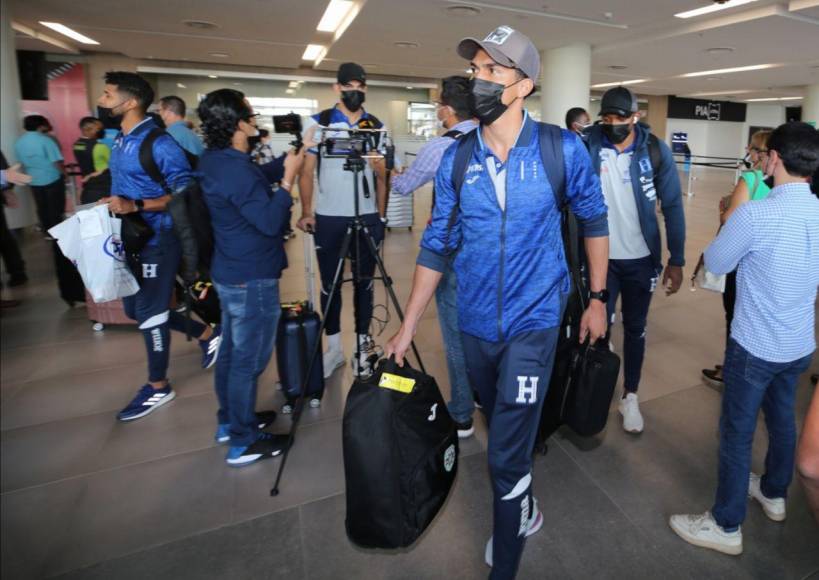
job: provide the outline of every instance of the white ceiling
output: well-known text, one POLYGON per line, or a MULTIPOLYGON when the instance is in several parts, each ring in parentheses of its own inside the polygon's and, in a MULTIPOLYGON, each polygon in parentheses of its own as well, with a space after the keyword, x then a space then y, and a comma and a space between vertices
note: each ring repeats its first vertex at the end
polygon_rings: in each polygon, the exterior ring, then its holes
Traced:
MULTIPOLYGON (((455 16, 448 9, 456 5, 451 0, 358 0, 364 7, 342 37, 334 43, 319 70, 331 73, 341 61, 352 60, 362 63, 372 75, 433 79, 463 71, 466 65, 454 52, 458 39, 467 36, 482 36, 499 24, 507 24, 529 35, 541 50, 585 41, 593 46, 592 84, 648 77, 649 82, 632 86, 639 93, 689 95, 694 93, 734 91, 736 99, 800 95, 804 85, 819 83, 819 0, 790 0, 760 0, 740 7, 686 20, 673 17, 674 13, 710 4, 710 0, 547 0, 505 0, 503 5, 480 2, 476 16, 455 16), (771 63, 781 65, 767 70, 693 78, 678 78, 688 72, 771 63), (551 18, 536 14, 544 11, 597 21, 601 24, 551 18), (706 51, 714 47, 731 47, 731 52, 714 55, 706 51), (409 49, 394 46, 399 41, 417 43, 419 48, 409 49), (608 68, 614 65, 628 68, 615 71, 608 68)), ((42 20, 61 22, 100 42, 100 46, 78 46, 83 50, 120 53, 133 58, 204 63, 223 69, 238 65, 304 71, 301 56, 307 43, 331 41, 314 30, 329 0, 143 0, 139 3, 112 0, 10 0, 13 20, 71 45, 79 45, 38 24, 42 20), (210 21, 219 27, 212 30, 194 30, 181 22, 188 19, 210 21), (209 55, 215 52, 229 53, 228 59, 209 55)), ((61 52, 57 48, 18 34, 18 47, 61 52)))

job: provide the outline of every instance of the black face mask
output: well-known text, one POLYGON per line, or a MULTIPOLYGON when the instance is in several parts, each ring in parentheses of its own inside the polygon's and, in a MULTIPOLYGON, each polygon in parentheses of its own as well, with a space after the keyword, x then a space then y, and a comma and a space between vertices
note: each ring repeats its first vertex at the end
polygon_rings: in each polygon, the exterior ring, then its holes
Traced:
POLYGON ((490 125, 504 114, 509 107, 502 102, 503 91, 508 88, 518 83, 521 79, 508 86, 502 84, 475 78, 470 81, 470 104, 473 115, 479 119, 482 124, 486 125, 490 125))
POLYGON ((602 126, 602 131, 613 144, 619 144, 625 141, 631 133, 631 126, 629 123, 617 124, 610 124, 604 123, 602 126))
POLYGON ((345 107, 350 111, 354 113, 359 111, 365 101, 365 92, 358 90, 346 90, 341 92, 341 100, 345 107))

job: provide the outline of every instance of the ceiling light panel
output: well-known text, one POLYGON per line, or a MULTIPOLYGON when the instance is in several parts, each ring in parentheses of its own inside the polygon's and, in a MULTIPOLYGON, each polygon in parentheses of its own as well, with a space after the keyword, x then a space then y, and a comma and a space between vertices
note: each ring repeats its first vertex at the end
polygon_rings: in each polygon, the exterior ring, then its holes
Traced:
POLYGON ((306 47, 301 60, 312 61, 316 60, 321 53, 327 49, 321 45, 311 44, 306 47))
POLYGON ((715 75, 749 71, 766 69, 775 67, 777 65, 771 64, 760 64, 762 65, 757 65, 711 70, 688 73, 679 76, 682 78, 690 78, 704 76, 711 76, 715 75))
POLYGON ((331 0, 326 9, 318 25, 317 30, 321 32, 336 32, 354 6, 353 0, 331 0))
POLYGON ((40 21, 40 24, 83 44, 92 45, 99 45, 100 43, 60 23, 40 21))
POLYGON ((733 8, 757 1, 758 0, 728 0, 730 1, 719 4, 714 3, 695 9, 675 14, 675 17, 684 19, 691 18, 719 11, 733 8))
POLYGON ((591 85, 591 88, 603 88, 619 86, 625 86, 643 83, 648 81, 650 79, 634 79, 636 80, 622 81, 614 82, 591 85))

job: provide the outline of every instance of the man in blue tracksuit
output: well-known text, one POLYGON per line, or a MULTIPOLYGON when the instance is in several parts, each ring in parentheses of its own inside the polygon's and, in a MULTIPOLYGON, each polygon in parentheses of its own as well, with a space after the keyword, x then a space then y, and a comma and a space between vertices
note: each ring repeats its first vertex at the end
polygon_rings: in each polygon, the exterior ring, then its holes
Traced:
MULTIPOLYGON (((509 579, 516 574, 526 537, 539 530, 544 521, 531 492, 532 449, 551 372, 560 321, 570 284, 561 235, 561 217, 542 159, 538 126, 523 109, 523 101, 534 89, 540 67, 538 51, 526 36, 504 25, 483 40, 463 39, 457 50, 471 64, 472 78, 470 89, 473 109, 480 123, 471 156, 460 193, 453 188, 453 168, 457 144, 445 152, 435 181, 436 199, 431 224, 424 233, 404 322, 385 350, 402 363, 420 319, 433 294, 451 255, 457 252, 454 265, 457 281, 459 320, 470 384, 478 391, 489 428, 488 459, 494 494, 494 533, 486 548, 486 563, 492 566, 491 579, 509 579)), ((578 137, 562 130, 565 177, 565 198, 585 230, 592 300, 581 321, 581 336, 595 340, 605 334, 605 287, 608 247, 606 205, 585 148, 578 137)))
POLYGON ((601 103, 602 123, 589 129, 588 143, 594 169, 599 175, 608 210, 610 235, 608 279, 607 284, 611 297, 608 303, 609 325, 613 324, 617 297, 620 296, 624 329, 624 392, 619 404, 624 429, 630 433, 641 433, 644 426, 637 395, 645 349, 646 322, 651 298, 663 268, 661 239, 656 210, 656 201, 659 196, 665 222, 669 256, 662 283, 668 295, 676 293, 681 285, 684 262, 685 220, 680 185, 675 163, 670 150, 664 142, 651 135, 648 126, 639 123, 638 103, 634 94, 626 87, 614 87, 604 94, 601 103))
MULTIPOLYGON (((111 212, 122 215, 138 212, 155 232, 139 256, 139 271, 133 272, 140 284, 140 292, 123 300, 126 315, 136 320, 144 337, 148 359, 149 381, 140 388, 133 400, 117 415, 120 421, 131 421, 145 416, 174 398, 175 394, 167 378, 170 352, 170 330, 186 332, 186 317, 169 309, 181 255, 181 246, 172 229, 172 218, 165 208, 171 196, 145 172, 140 161, 140 149, 143 141, 158 125, 145 114, 155 95, 149 84, 141 76, 128 72, 110 72, 106 74, 104 92, 97 102, 99 106, 110 111, 110 117, 121 117, 121 130, 114 143, 109 164, 112 180, 112 197, 100 199, 100 203, 108 203, 111 212)), ((182 149, 169 135, 163 134, 153 142, 152 155, 170 191, 177 191, 187 186, 192 177, 191 168, 182 149)), ((220 340, 219 331, 192 320, 191 334, 198 337, 203 353, 203 369, 215 364, 220 340)))

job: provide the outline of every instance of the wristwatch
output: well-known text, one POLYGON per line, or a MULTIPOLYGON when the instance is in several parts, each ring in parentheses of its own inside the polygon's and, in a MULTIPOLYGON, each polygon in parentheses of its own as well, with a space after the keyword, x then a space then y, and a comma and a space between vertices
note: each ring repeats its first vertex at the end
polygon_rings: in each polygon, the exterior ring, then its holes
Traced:
POLYGON ((593 292, 593 291, 589 293, 589 298, 598 300, 605 304, 608 302, 609 297, 609 293, 607 289, 604 289, 598 292, 593 292))
POLYGON ((136 199, 135 201, 134 199, 134 204, 138 211, 142 211, 144 208, 144 200, 142 199, 136 199))

